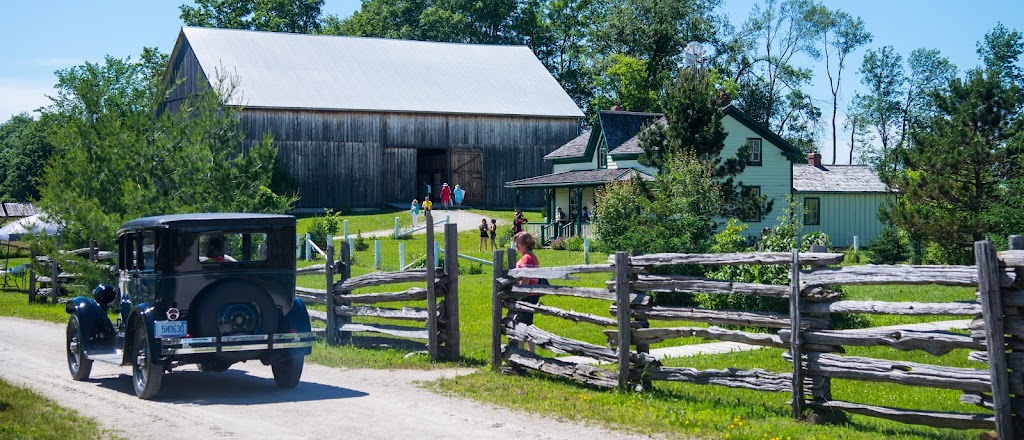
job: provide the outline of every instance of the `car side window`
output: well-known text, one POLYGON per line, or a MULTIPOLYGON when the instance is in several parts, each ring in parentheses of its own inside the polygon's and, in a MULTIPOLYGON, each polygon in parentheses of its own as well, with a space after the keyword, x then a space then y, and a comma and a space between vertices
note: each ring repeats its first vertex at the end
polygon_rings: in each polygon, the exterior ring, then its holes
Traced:
POLYGON ((266 260, 267 234, 263 232, 243 232, 235 233, 213 232, 201 234, 198 239, 199 261, 204 264, 227 263, 262 261, 266 260))
POLYGON ((141 241, 141 263, 140 268, 144 271, 151 271, 155 270, 156 246, 155 234, 151 231, 145 231, 138 237, 141 241))

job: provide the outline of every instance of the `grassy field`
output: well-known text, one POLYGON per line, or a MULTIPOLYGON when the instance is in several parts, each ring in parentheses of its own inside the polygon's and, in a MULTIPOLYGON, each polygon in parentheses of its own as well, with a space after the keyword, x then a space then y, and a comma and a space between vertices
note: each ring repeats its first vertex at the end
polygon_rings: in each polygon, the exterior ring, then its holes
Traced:
MULTIPOLYGON (((480 367, 477 373, 426 384, 438 392, 570 420, 579 420, 638 433, 662 434, 670 438, 717 438, 746 439, 827 438, 858 439, 889 438, 955 439, 978 438, 978 431, 943 430, 904 425, 862 416, 851 416, 847 423, 833 426, 796 422, 791 419, 788 394, 658 382, 653 391, 642 394, 608 392, 537 374, 517 375, 493 374, 486 369, 490 353, 491 267, 460 260, 460 298, 462 358, 458 363, 433 362, 424 355, 409 355, 424 350, 422 341, 407 341, 357 334, 355 346, 331 347, 318 343, 309 361, 331 366, 369 368, 447 368, 455 366, 480 367)), ((869 404, 937 411, 974 412, 976 407, 958 403, 959 392, 894 385, 835 380, 832 384, 834 398, 869 404)), ((973 289, 930 286, 867 286, 845 288, 848 299, 937 302, 974 299, 973 289)), ((782 358, 782 349, 765 349, 721 355, 691 357, 666 361, 667 365, 699 369, 722 368, 756 368, 779 372, 791 371, 791 365, 782 358)), ((0 314, 59 322, 67 321, 62 306, 49 304, 28 305, 24 294, 8 291, 0 293, 0 314)), ((920 352, 904 353, 885 348, 848 348, 848 355, 886 358, 953 366, 978 368, 982 365, 968 362, 962 349, 937 358, 920 352)), ((538 315, 536 325, 552 333, 597 344, 607 344, 601 328, 538 315)), ((407 263, 425 254, 425 237, 421 235, 402 240, 380 237, 384 270, 397 270, 397 244, 404 243, 407 263)), ((571 298, 543 298, 543 304, 609 317, 609 302, 571 298)), ((583 264, 583 253, 545 249, 536 251, 542 266, 583 264)), ((353 224, 365 225, 367 231, 391 227, 395 214, 408 221, 404 211, 368 215, 373 221, 354 216, 350 222, 350 233, 354 234, 353 224)), ((955 318, 947 317, 891 317, 884 315, 866 315, 861 322, 873 326, 955 318)), ((490 261, 491 251, 479 252, 476 231, 459 233, 459 252, 490 261)), ((353 276, 374 271, 373 241, 368 239, 369 249, 355 253, 353 276)), ((598 288, 611 278, 611 274, 586 274, 568 283, 598 288)), ((324 289, 324 275, 302 275, 298 281, 301 286, 324 289)), ((413 284, 362 289, 356 292, 398 291, 413 284)), ((511 221, 511 213, 474 211, 482 216, 511 221)), ((657 346, 701 343, 696 338, 666 341, 657 346)), ((382 307, 422 307, 422 303, 391 303, 382 307)), ((607 254, 592 253, 591 263, 605 262, 607 254)), ((404 324, 398 321, 363 320, 392 324, 404 324)), ((318 263, 302 261, 300 266, 318 263)))
POLYGON ((40 396, 26 388, 14 386, 0 379, 0 439, 51 439, 55 440, 92 439, 111 439, 118 438, 111 433, 100 429, 95 421, 81 416, 74 411, 62 408, 51 401, 40 396))

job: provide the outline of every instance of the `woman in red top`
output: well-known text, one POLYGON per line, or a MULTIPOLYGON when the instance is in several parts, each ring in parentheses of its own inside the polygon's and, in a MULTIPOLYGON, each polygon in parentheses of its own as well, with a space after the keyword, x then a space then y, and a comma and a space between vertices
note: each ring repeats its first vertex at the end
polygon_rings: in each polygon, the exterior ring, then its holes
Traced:
POLYGON ((442 203, 444 209, 449 209, 451 205, 451 191, 447 183, 444 183, 440 191, 440 195, 442 203))
MULTIPOLYGON (((513 240, 516 250, 523 256, 516 262, 516 268, 535 268, 539 267, 539 261, 533 251, 536 245, 536 241, 529 232, 520 232, 514 236, 513 240)), ((526 312, 518 312, 515 322, 531 325, 533 324, 533 314, 526 312)), ((534 285, 539 284, 539 280, 535 278, 521 278, 515 283, 519 285, 534 285)), ((536 304, 539 302, 539 295, 529 295, 521 301, 536 304)), ((535 344, 531 340, 528 344, 530 352, 535 352, 535 344)))

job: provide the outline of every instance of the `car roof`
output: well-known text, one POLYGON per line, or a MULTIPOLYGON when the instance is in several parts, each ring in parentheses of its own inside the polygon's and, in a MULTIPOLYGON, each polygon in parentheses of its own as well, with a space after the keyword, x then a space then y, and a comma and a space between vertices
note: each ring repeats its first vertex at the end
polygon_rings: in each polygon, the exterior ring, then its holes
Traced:
POLYGON ((196 213, 192 214, 178 214, 147 217, 135 219, 127 222, 119 228, 118 234, 133 230, 152 228, 211 226, 238 227, 274 225, 290 225, 294 226, 296 222, 295 217, 287 215, 244 213, 196 213))

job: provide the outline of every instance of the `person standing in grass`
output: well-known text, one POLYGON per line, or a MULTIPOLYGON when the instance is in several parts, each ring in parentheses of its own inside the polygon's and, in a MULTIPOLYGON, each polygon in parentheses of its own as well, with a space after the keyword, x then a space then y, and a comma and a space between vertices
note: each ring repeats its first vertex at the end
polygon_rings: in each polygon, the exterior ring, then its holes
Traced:
POLYGON ((420 206, 416 198, 414 198, 411 203, 410 210, 412 221, 412 226, 413 228, 417 227, 418 223, 418 217, 420 209, 420 206))
POLYGON ((429 195, 427 195, 424 200, 422 204, 422 207, 424 211, 428 211, 428 212, 432 210, 432 203, 430 199, 429 195))
POLYGON ((481 223, 478 227, 480 239, 478 250, 479 252, 483 252, 483 250, 487 245, 488 234, 489 226, 488 228, 487 218, 481 219, 481 223))
MULTIPOLYGON (((520 232, 513 237, 513 241, 515 248, 522 256, 516 263, 516 268, 535 268, 539 267, 539 261, 533 251, 536 246, 536 241, 532 235, 528 232, 520 232)), ((533 313, 525 312, 517 312, 512 321, 529 325, 533 325, 533 313)), ((516 282, 517 285, 533 285, 540 284, 540 280, 536 278, 519 278, 516 282)), ((539 304, 539 295, 532 294, 527 296, 521 301, 533 304, 539 304)), ((528 348, 531 353, 536 352, 535 343, 529 340, 528 348)))
POLYGON ((496 239, 496 219, 491 218, 491 223, 489 229, 489 235, 490 241, 491 251, 497 250, 496 239))

